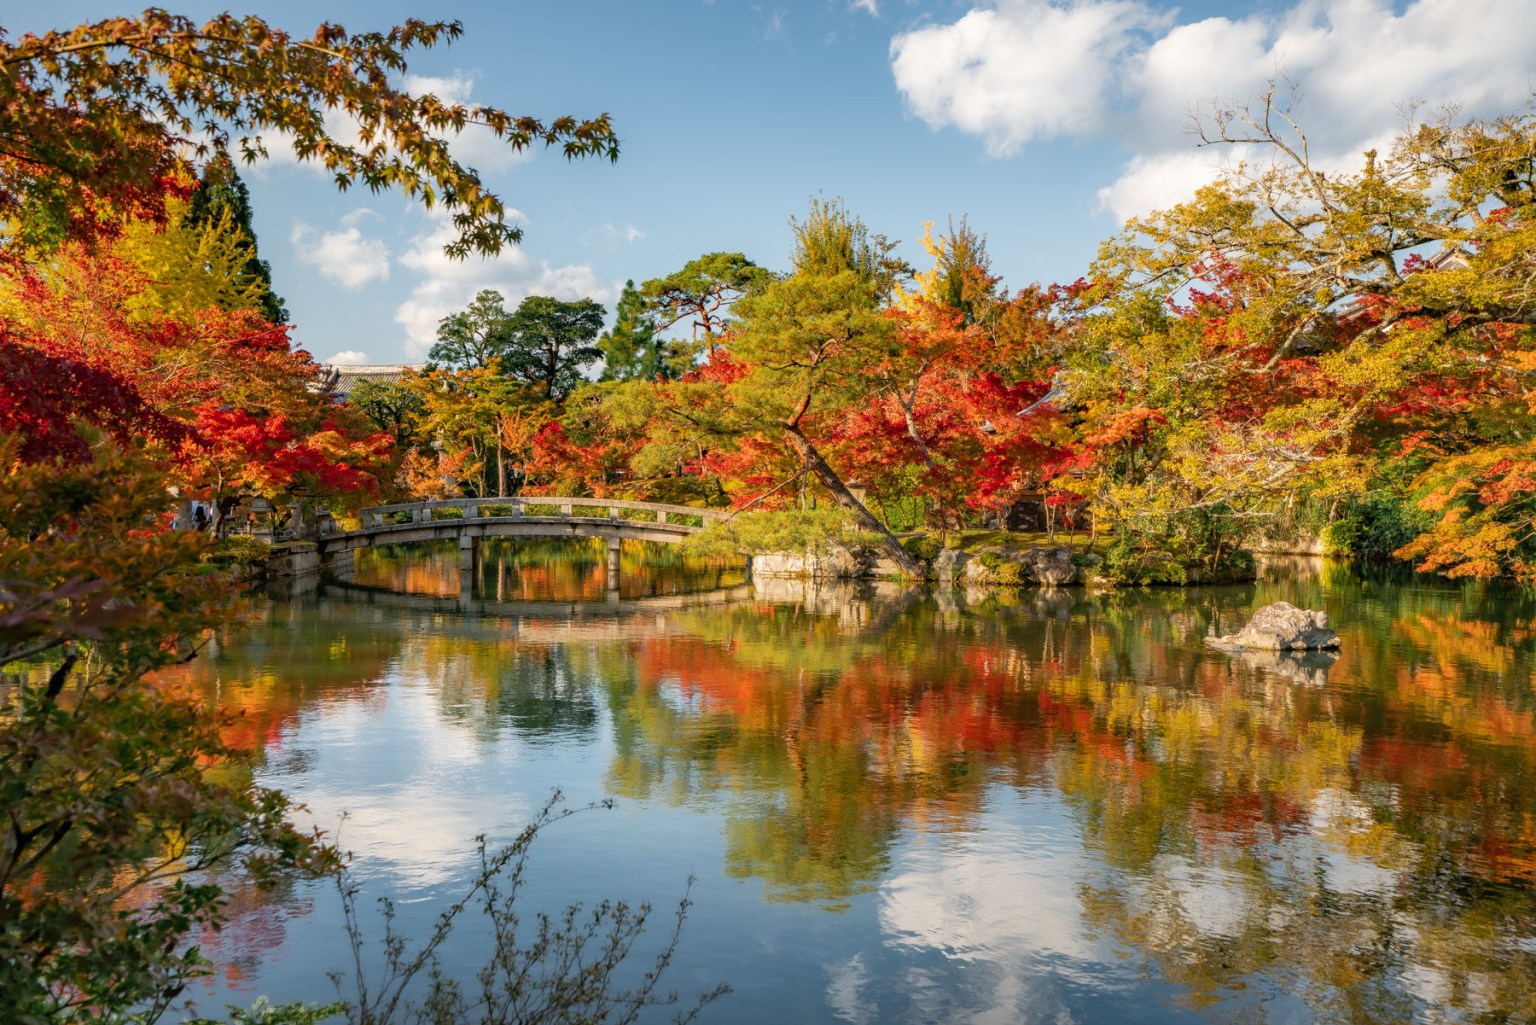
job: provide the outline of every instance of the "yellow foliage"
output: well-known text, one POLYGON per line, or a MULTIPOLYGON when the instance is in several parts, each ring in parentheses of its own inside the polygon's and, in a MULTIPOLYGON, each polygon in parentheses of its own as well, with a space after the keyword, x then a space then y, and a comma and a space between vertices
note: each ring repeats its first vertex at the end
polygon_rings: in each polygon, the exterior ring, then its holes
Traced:
POLYGON ((213 307, 229 310, 259 308, 264 285, 243 271, 254 250, 249 236, 235 224, 229 211, 222 209, 214 220, 194 227, 183 220, 189 204, 181 199, 167 202, 167 221, 163 226, 144 221, 132 221, 113 246, 112 253, 143 272, 148 284, 126 304, 130 319, 144 322, 168 315, 189 320, 197 311, 213 307))

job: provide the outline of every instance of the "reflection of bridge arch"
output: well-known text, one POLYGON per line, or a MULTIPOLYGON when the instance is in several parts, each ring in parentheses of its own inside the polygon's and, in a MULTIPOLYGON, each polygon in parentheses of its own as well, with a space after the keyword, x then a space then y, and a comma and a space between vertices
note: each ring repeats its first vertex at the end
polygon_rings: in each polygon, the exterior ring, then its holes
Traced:
MULTIPOLYGON (((645 633, 655 630, 655 617, 668 613, 713 606, 722 606, 754 599, 755 589, 749 584, 690 593, 621 599, 611 592, 605 601, 503 601, 471 598, 467 593, 458 599, 405 593, 384 588, 342 583, 323 584, 320 594, 322 600, 338 599, 346 604, 375 606, 432 617, 433 630, 447 629, 437 617, 453 612, 457 630, 469 629, 466 619, 520 620, 523 633, 531 635, 552 629, 568 640, 571 630, 594 629, 605 638, 627 619, 645 617, 640 626, 645 633)), ((505 633, 499 628, 493 631, 498 637, 505 633)))
POLYGON ((323 566, 333 572, 343 572, 355 563, 355 551, 369 547, 449 540, 458 540, 461 572, 474 573, 478 562, 480 541, 485 538, 601 538, 607 542, 609 588, 617 589, 620 545, 624 539, 672 544, 731 514, 723 510, 616 500, 541 496, 418 502, 368 508, 360 511, 361 528, 338 531, 331 517, 322 517, 317 543, 323 566))

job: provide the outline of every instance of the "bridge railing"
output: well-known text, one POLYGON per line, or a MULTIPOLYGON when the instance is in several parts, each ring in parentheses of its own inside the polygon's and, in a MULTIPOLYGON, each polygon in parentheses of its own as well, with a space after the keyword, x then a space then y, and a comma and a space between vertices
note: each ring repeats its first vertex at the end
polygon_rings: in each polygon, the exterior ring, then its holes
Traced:
MULTIPOLYGON (((550 496, 498 496, 395 504, 364 508, 357 513, 364 530, 381 528, 389 525, 465 519, 476 520, 517 519, 591 519, 633 523, 642 522, 697 528, 732 515, 730 510, 620 500, 550 496)), ((318 526, 321 536, 339 532, 332 516, 322 512, 318 526)))

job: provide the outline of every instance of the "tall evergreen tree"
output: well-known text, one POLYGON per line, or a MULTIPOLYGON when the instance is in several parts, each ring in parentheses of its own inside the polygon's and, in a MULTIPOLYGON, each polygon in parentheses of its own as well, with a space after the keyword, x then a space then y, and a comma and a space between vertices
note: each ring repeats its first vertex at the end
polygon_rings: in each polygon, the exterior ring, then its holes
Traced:
POLYGON ((528 296, 506 322, 512 336, 501 366, 507 375, 538 387, 546 399, 562 402, 581 380, 581 367, 602 358, 602 351, 594 344, 602 327, 605 311, 603 306, 588 298, 569 302, 545 296, 528 296))
POLYGON ((260 258, 257 240, 252 224, 252 215, 248 188, 238 175, 232 161, 225 155, 209 161, 203 168, 199 180, 199 186, 193 195, 187 217, 188 224, 198 226, 216 220, 221 212, 228 211, 233 223, 249 238, 252 252, 241 271, 252 281, 259 282, 262 287, 256 310, 273 324, 287 324, 289 315, 281 297, 272 290, 270 262, 260 258))
POLYGON ((484 368, 508 355, 512 340, 511 316, 505 308, 505 297, 499 290, 483 288, 474 298, 466 309, 450 315, 440 321, 437 334, 438 342, 432 346, 428 356, 430 365, 439 365, 458 370, 484 368))
POLYGON ((686 370, 691 361, 687 347, 675 340, 660 336, 646 300, 635 286, 634 280, 628 280, 616 305, 616 318, 613 328, 598 339, 597 346, 602 352, 605 365, 600 379, 606 381, 651 380, 674 380, 686 370))
POLYGON ((767 285, 774 278, 771 273, 739 253, 714 252, 702 255, 666 277, 645 281, 639 289, 645 308, 659 331, 687 321, 693 329, 693 343, 690 356, 713 351, 728 328, 731 307, 738 300, 767 285))

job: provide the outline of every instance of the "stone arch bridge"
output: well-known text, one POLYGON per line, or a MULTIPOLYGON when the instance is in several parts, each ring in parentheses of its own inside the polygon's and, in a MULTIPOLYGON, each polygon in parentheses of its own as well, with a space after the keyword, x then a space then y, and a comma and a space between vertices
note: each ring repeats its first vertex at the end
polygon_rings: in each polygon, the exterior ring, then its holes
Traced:
POLYGON ((617 590, 620 546, 623 540, 675 543, 713 522, 729 518, 728 510, 616 500, 545 496, 518 496, 408 503, 365 508, 359 512, 362 527, 343 531, 329 514, 321 513, 316 541, 323 569, 344 576, 355 564, 355 552, 368 547, 457 539, 461 573, 474 573, 478 568, 480 541, 485 538, 603 538, 608 544, 608 588, 617 590))

